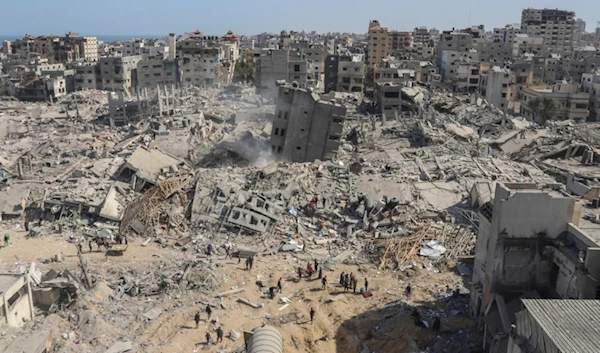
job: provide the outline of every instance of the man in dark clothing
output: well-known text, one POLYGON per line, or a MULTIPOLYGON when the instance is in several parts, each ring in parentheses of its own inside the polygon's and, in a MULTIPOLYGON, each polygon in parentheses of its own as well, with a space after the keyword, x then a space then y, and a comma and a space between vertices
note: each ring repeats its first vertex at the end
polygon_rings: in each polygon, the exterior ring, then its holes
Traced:
POLYGON ((322 274, 323 276, 322 270, 323 272, 322 268, 319 268, 318 277, 319 279, 323 277, 322 274))
POLYGON ((365 278, 364 287, 365 287, 365 291, 369 291, 368 290, 369 283, 367 278, 365 278))
POLYGON ((280 277, 277 283, 278 292, 281 293, 282 293, 282 278, 280 277))
POLYGON ((344 273, 343 271, 340 275, 340 279, 339 284, 343 286, 344 282, 344 273))
POLYGON ((246 270, 249 270, 250 268, 250 258, 246 258, 246 270))
POLYGON ((212 244, 209 244, 207 247, 207 253, 209 256, 212 255, 213 248, 212 244))
POLYGON ((437 316, 434 320, 432 328, 435 332, 439 332, 441 326, 441 322, 439 318, 437 316))
POLYGON ((357 280, 355 278, 353 281, 353 292, 356 293, 357 284, 357 280))
POLYGON ((410 299, 411 294, 412 290, 412 289, 410 285, 407 285, 405 291, 405 292, 407 299, 410 299))
POLYGON ((310 312, 311 324, 313 323, 314 319, 315 312, 314 308, 311 308, 310 312))
POLYGON ((88 239, 88 242, 90 253, 92 252, 92 240, 90 239, 88 239))
POLYGON ((207 313, 208 317, 207 321, 210 320, 211 314, 212 314, 212 310, 210 306, 211 305, 207 305, 205 311, 207 313))
POLYGON ((321 281, 322 283, 322 290, 325 290, 327 286, 327 278, 325 277, 323 277, 321 281))
POLYGON ((206 343, 207 345, 210 344, 211 340, 211 336, 209 332, 207 332, 205 338, 206 336, 206 343))
POLYGON ((218 327, 216 330, 217 336, 217 341, 215 342, 223 342, 223 331, 221 327, 218 327))
POLYGON ((317 272, 318 270, 319 265, 316 259, 314 261, 314 271, 317 272))
POLYGON ((270 299, 274 299, 275 294, 274 292, 276 287, 270 287, 269 290, 270 299))
POLYGON ((298 278, 301 279, 302 269, 301 267, 298 267, 298 278))
POLYGON ((197 312, 195 315, 194 319, 196 324, 196 329, 200 328, 199 327, 200 317, 200 312, 197 312))
POLYGON ((249 260, 250 270, 251 270, 253 266, 253 262, 254 260, 252 255, 249 259, 250 261, 249 260))
POLYGON ((231 251, 229 247, 227 247, 226 250, 226 255, 225 259, 230 258, 231 258, 231 251))

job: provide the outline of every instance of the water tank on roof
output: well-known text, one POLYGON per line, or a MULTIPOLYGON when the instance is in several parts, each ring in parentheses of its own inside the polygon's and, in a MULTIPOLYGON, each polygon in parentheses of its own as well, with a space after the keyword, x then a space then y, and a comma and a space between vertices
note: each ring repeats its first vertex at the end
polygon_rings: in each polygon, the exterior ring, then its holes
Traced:
POLYGON ((292 87, 297 88, 299 87, 299 85, 297 81, 293 81, 292 83, 292 87))
POLYGON ((283 339, 281 333, 275 327, 269 326, 265 326, 263 327, 257 328, 253 331, 253 335, 250 339, 247 346, 246 353, 283 353, 283 339))

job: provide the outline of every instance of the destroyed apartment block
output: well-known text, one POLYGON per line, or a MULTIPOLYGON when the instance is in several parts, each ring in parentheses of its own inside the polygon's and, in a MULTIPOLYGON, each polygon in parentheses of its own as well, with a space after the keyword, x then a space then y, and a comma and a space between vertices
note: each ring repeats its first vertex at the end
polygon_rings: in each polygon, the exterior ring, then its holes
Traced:
POLYGON ((192 222, 205 221, 215 224, 219 222, 222 224, 229 225, 243 229, 260 233, 268 231, 272 225, 281 220, 280 215, 283 213, 284 207, 255 192, 245 191, 234 185, 226 183, 217 184, 212 192, 198 183, 196 187, 196 192, 192 208, 192 222))
POLYGON ((189 170, 185 161, 160 150, 157 148, 150 148, 143 146, 138 146, 134 153, 127 159, 124 165, 120 168, 115 177, 118 180, 126 181, 131 183, 131 187, 136 191, 141 191, 157 184, 158 181, 164 180, 169 176, 175 175, 179 174, 179 168, 184 167, 189 170))
POLYGON ((490 190, 483 187, 474 188, 471 197, 478 199, 474 204, 479 204, 479 231, 477 239, 471 294, 471 311, 489 327, 486 331, 492 340, 492 346, 505 345, 510 333, 510 317, 514 317, 515 304, 505 302, 514 298, 534 298, 593 299, 597 298, 600 274, 600 222, 598 218, 598 203, 571 197, 564 193, 560 184, 540 185, 533 183, 497 183, 492 198, 489 194, 490 190))
POLYGON ((316 160, 330 160, 335 157, 341 142, 346 112, 346 108, 322 99, 318 94, 289 85, 279 86, 275 115, 273 121, 270 141, 271 145, 271 151, 276 157, 294 162, 312 162, 316 160))

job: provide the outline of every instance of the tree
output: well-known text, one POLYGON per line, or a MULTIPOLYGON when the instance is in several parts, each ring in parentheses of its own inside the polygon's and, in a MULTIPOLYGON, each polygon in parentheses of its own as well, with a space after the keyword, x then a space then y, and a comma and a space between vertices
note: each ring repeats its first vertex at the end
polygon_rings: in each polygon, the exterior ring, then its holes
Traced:
POLYGON ((540 122, 541 124, 545 124, 547 120, 552 120, 557 111, 558 107, 556 103, 552 98, 544 97, 539 97, 532 100, 529 104, 529 106, 533 114, 533 119, 540 122))
POLYGON ((236 66, 234 70, 234 80, 243 82, 250 81, 254 81, 253 72, 252 67, 246 63, 245 62, 241 62, 236 65, 236 66))

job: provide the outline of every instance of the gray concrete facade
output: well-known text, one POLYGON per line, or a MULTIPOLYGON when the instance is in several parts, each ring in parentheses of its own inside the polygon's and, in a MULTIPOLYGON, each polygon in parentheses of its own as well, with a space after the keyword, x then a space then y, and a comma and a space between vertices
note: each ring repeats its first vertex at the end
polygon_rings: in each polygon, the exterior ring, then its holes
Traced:
POLYGON ((346 112, 346 108, 329 102, 321 101, 319 95, 310 93, 303 89, 286 86, 281 86, 279 92, 271 136, 271 142, 272 152, 283 159, 298 162, 333 159, 339 146, 346 112))

